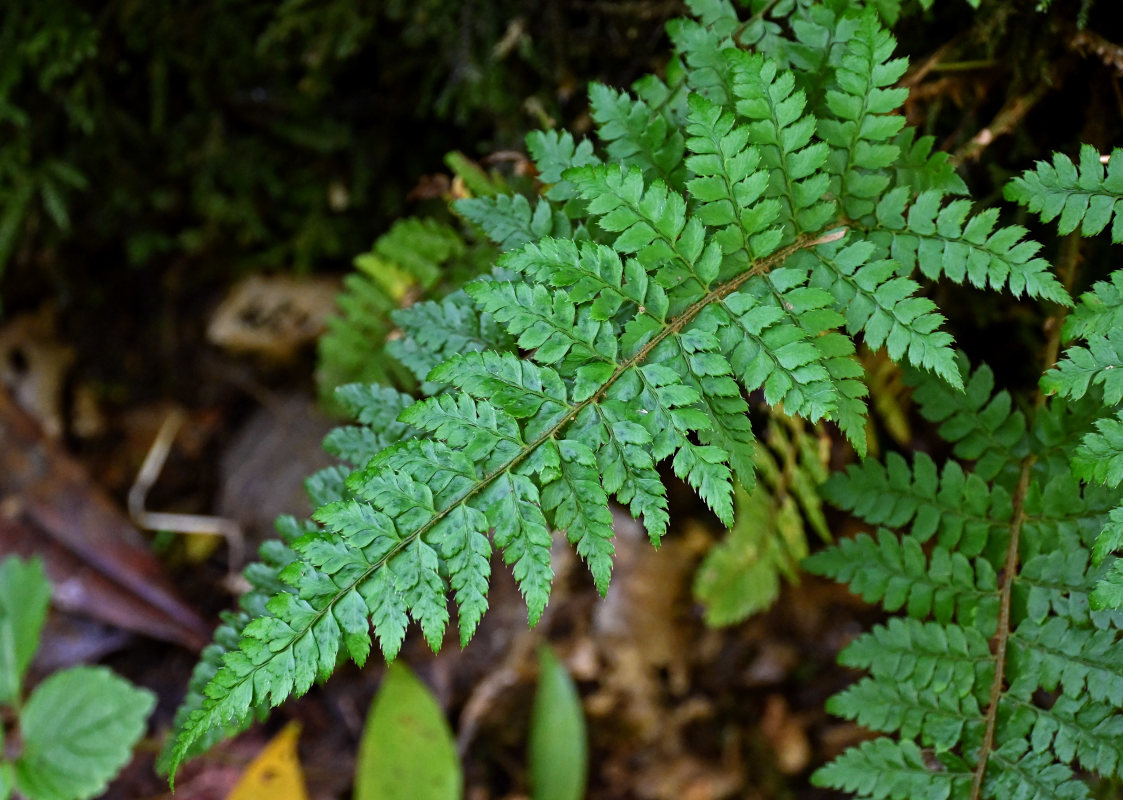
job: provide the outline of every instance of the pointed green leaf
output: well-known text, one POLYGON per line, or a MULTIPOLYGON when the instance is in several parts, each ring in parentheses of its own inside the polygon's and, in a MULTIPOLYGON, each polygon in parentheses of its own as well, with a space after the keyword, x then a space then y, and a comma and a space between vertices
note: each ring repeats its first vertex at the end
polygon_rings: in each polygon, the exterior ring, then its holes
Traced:
POLYGON ((0 565, 0 705, 10 704, 19 698, 23 679, 39 643, 40 632, 46 616, 51 590, 41 562, 37 559, 25 562, 15 557, 7 557, 0 565))
POLYGON ((431 693, 403 663, 395 662, 389 666, 380 688, 370 708, 360 744, 356 767, 354 800, 459 800, 463 793, 463 777, 452 734, 444 713, 431 693))
POLYGON ((585 797, 588 751, 584 715, 578 693, 571 677, 549 647, 544 645, 540 650, 538 687, 532 711, 528 747, 530 781, 533 800, 581 800, 585 797))

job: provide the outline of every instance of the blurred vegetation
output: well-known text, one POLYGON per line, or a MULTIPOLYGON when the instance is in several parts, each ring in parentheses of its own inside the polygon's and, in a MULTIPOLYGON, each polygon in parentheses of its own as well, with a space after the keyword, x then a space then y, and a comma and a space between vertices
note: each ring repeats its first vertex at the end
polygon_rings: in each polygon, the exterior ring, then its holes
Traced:
POLYGON ((677 3, 592 12, 577 2, 438 0, 284 0, 207 0, 191 3, 180 0, 6 0, 0 24, 0 296, 9 305, 50 294, 63 300, 95 301, 116 272, 187 260, 214 276, 263 268, 304 270, 342 267, 402 212, 404 195, 423 172, 436 169, 449 146, 477 147, 476 153, 520 145, 523 130, 556 121, 571 124, 585 102, 579 88, 609 64, 620 81, 650 67, 646 59, 677 3))

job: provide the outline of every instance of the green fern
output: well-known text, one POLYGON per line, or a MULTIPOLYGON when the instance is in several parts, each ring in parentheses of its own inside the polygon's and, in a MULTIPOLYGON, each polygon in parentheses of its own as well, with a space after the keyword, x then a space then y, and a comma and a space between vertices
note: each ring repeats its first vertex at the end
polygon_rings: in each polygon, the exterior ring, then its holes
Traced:
MULTIPOLYGON (((435 650, 444 642, 452 594, 461 644, 468 643, 487 607, 491 557, 497 551, 513 570, 533 625, 549 600, 551 531, 563 531, 603 592, 608 588, 614 554, 611 500, 629 508, 657 545, 669 525, 665 470, 686 482, 726 526, 734 525, 736 493, 755 491, 759 447, 748 414, 748 397, 811 423, 833 421, 859 454, 867 448, 865 387, 855 339, 951 383, 925 392, 934 419, 979 418, 956 429, 962 457, 994 461, 986 481, 1004 470, 1003 456, 1025 450, 1026 425, 1001 400, 979 399, 978 380, 962 375, 940 316, 917 281, 938 278, 1071 303, 1020 227, 996 227, 996 212, 969 215, 969 202, 944 198, 961 187, 896 115, 905 93, 889 87, 905 69, 875 11, 853 4, 791 5, 793 40, 760 15, 740 22, 727 2, 696 2, 699 21, 680 26, 672 83, 642 79, 633 95, 599 86, 591 91, 602 151, 564 134, 533 134, 527 142, 546 187, 537 203, 501 196, 468 200, 457 209, 505 250, 494 271, 437 304, 421 303, 393 312, 401 336, 388 350, 424 381, 418 402, 388 390, 348 388, 343 397, 362 424, 328 440, 357 470, 332 470, 314 480, 315 522, 262 572, 252 611, 230 623, 200 669, 166 758, 171 772, 205 743, 326 677, 344 654, 364 664, 375 640, 387 660, 397 656, 412 619, 435 650)), ((927 767, 915 753, 876 746, 862 758, 927 767)), ((963 578, 949 542, 949 587, 963 578)), ((983 554, 1002 543, 997 535, 978 546, 983 554)))
MULTIPOLYGON (((875 538, 864 533, 807 559, 807 569, 846 582, 867 600, 904 614, 851 642, 839 660, 870 675, 829 701, 829 709, 875 731, 892 734, 854 748, 814 774, 814 782, 869 797, 1090 798, 1082 772, 1117 778, 1123 769, 1119 735, 1123 730, 1123 652, 1120 641, 1123 571, 1113 552, 1123 545, 1123 426, 1119 418, 1123 389, 1116 374, 1123 346, 1114 323, 1123 271, 1088 292, 1062 330, 1066 339, 1081 338, 1041 380, 1042 400, 1030 411, 1016 409, 1008 392, 995 393, 992 373, 984 367, 964 377, 962 394, 929 375, 911 374, 921 415, 938 424, 954 455, 940 468, 922 452, 910 464, 891 453, 883 465, 869 461, 832 477, 824 487, 827 498, 879 529, 875 538)), ((1085 145, 1078 169, 1062 154, 1011 182, 1006 194, 1067 233, 1097 234, 1104 229, 1114 209, 1114 173, 1123 163, 1117 150, 1108 161, 1107 176, 1097 152, 1085 145)), ((1016 255, 1031 275, 1046 275, 1025 259, 1016 255)), ((1052 288, 1039 292, 1027 281, 1028 293, 1051 297, 1052 288)))
MULTIPOLYGON (((870 671, 867 677, 831 700, 827 709, 876 731, 897 734, 856 747, 816 773, 814 782, 868 797, 1088 797, 1075 769, 1115 776, 1120 765, 1114 732, 1123 729, 1123 684, 1117 676, 1123 665, 1115 613, 1090 610, 1089 598, 1105 570, 1091 559, 1095 538, 1118 495, 1080 486, 1066 458, 1052 458, 1056 445, 1034 421, 1003 428, 1022 414, 1010 411, 1001 394, 989 397, 989 373, 980 371, 965 381, 975 398, 965 403, 923 377, 917 391, 927 417, 942 420, 958 437, 953 453, 991 465, 986 478, 951 459, 939 469, 930 457, 919 453, 911 466, 899 455, 853 467, 826 482, 825 496, 880 529, 875 539, 863 533, 804 561, 808 570, 844 581, 865 599, 906 615, 856 639, 841 653, 842 664, 870 671), (970 431, 954 420, 973 416, 980 424, 970 431)), ((1085 420, 1057 399, 1053 415, 1077 435, 1085 420)))
MULTIPOLYGON (((387 361, 379 356, 396 326, 391 316, 395 310, 416 300, 419 295, 444 294, 485 271, 494 257, 494 248, 487 242, 477 242, 454 227, 430 218, 406 218, 398 221, 374 243, 370 251, 354 258, 355 271, 344 278, 344 290, 337 298, 338 314, 328 319, 328 331, 319 339, 317 378, 322 395, 329 405, 333 404, 332 392, 336 387, 353 382, 410 385, 420 370, 422 379, 425 372, 398 353, 397 361, 387 361)), ((479 169, 454 152, 447 159, 460 176, 479 169)), ((501 186, 481 173, 472 181, 481 192, 495 193, 501 186)), ((528 202, 521 196, 502 196, 508 202, 528 202)))
POLYGON ((807 433, 799 421, 776 414, 762 438, 768 447, 758 446, 752 455, 760 480, 750 491, 737 485, 734 499, 735 521, 725 537, 706 554, 695 576, 693 593, 705 609, 707 623, 714 626, 733 624, 771 606, 779 595, 782 576, 791 581, 798 581, 799 563, 808 553, 806 528, 811 527, 823 540, 830 540, 830 535, 817 486, 826 479, 828 450, 818 445, 827 443, 807 433))

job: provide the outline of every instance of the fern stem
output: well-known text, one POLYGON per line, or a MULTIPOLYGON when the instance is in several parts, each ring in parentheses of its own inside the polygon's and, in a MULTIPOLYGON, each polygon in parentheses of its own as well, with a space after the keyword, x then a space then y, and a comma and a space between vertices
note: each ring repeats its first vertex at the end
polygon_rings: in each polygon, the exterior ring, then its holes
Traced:
MULTIPOLYGON (((1011 633, 1010 629, 1011 593, 1018 566, 1020 533, 1028 517, 1024 509, 1026 495, 1030 485, 1032 470, 1039 454, 1031 453, 1022 460, 1020 474, 1013 497, 1013 511, 1009 528, 1010 533, 1000 593, 1000 604, 998 628, 994 638, 995 675, 991 686, 986 716, 986 726, 973 781, 971 800, 979 800, 988 762, 993 750, 999 703, 1004 685, 1007 646, 1011 633)), ((1074 233, 1069 235, 1062 244, 1057 271, 1066 291, 1070 291, 1075 279, 1079 258, 1080 236, 1074 233)), ((1056 362, 1060 347, 1062 324, 1069 309, 1058 305, 1045 323, 1046 336, 1043 371, 1050 369, 1056 362)), ((1046 401, 1046 394, 1038 389, 1034 399, 1034 412, 1040 411, 1046 401)))
POLYGON ((979 800, 982 796, 982 786, 989 760, 993 750, 999 705, 1005 682, 1005 668, 1010 629, 1011 598, 1013 582, 1017 572, 1020 534, 1027 517, 1024 508, 1036 454, 1032 453, 1023 458, 1020 474, 1013 498, 1013 511, 1009 528, 1010 533, 1000 592, 1000 603, 998 629, 994 637, 994 656, 995 672, 990 690, 986 716, 986 726, 974 773, 970 800, 979 800))

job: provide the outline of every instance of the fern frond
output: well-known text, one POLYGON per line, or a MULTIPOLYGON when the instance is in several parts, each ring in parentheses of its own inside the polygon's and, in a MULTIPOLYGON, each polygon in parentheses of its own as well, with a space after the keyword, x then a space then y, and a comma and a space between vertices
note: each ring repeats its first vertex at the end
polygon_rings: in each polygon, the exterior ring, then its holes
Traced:
POLYGON ((845 51, 834 73, 837 88, 826 91, 826 104, 834 118, 819 120, 819 135, 833 148, 828 167, 833 176, 832 187, 846 215, 852 219, 860 219, 873 211, 877 200, 890 184, 889 167, 896 161, 900 153, 898 146, 892 142, 904 125, 904 117, 895 114, 907 96, 907 89, 890 88, 903 74, 908 64, 904 58, 891 59, 896 43, 891 34, 880 26, 876 14, 867 12, 847 42, 845 51))
POLYGON ((595 82, 590 85, 589 92, 592 117, 597 124, 598 135, 611 159, 621 165, 640 168, 647 179, 661 178, 670 186, 681 186, 684 138, 680 129, 658 110, 651 107, 642 99, 631 98, 628 94, 595 82))
POLYGON ((956 389, 963 389, 950 334, 937 330, 945 321, 933 302, 917 295, 921 287, 910 279, 898 277, 898 264, 890 260, 870 261, 877 249, 872 243, 859 241, 844 247, 823 245, 812 252, 816 259, 809 284, 829 290, 839 307, 845 309, 847 330, 853 335, 863 332, 868 347, 875 349, 885 346, 890 358, 898 362, 906 360, 914 366, 934 373, 956 389))
POLYGON ((1056 220, 1059 232, 1066 235, 1078 229, 1086 237, 1098 234, 1114 219, 1111 230, 1111 241, 1123 243, 1123 150, 1115 149, 1107 162, 1106 173, 1098 151, 1089 144, 1081 146, 1078 165, 1062 153, 1054 153, 1053 162, 1039 161, 1033 170, 1028 170, 1008 183, 1005 190, 1006 198, 1025 206, 1047 223, 1056 220))
POLYGON ((1089 336, 1087 347, 1070 347, 1056 366, 1042 377, 1041 386, 1044 391, 1075 399, 1082 398, 1092 385, 1102 386, 1104 402, 1113 406, 1123 401, 1123 368, 1123 329, 1112 330, 1105 336, 1089 336))
MULTIPOLYGON (((873 14, 850 6, 753 2, 756 15, 742 23, 726 0, 694 0, 702 20, 675 29, 681 49, 662 79, 639 81, 632 95, 595 85, 591 103, 607 158, 568 134, 544 133, 527 138, 545 191, 538 200, 501 196, 461 201, 456 210, 506 251, 493 272, 440 300, 393 311, 396 332, 384 350, 420 380, 421 401, 381 389, 347 389, 342 396, 362 422, 328 441, 359 470, 329 469, 308 483, 319 510, 290 546, 291 560, 265 569, 273 594, 255 594, 253 615, 222 635, 226 646, 211 654, 204 691, 180 720, 168 762, 173 770, 200 742, 324 678, 343 655, 363 664, 375 643, 392 660, 414 621, 435 650, 455 615, 461 643, 469 641, 487 608, 492 555, 510 564, 534 624, 550 599, 552 530, 564 533, 604 593, 613 571, 613 501, 628 507, 656 545, 669 527, 665 470, 681 478, 726 526, 736 526, 735 507, 775 524, 753 543, 774 547, 765 580, 790 570, 805 546, 803 522, 825 531, 806 455, 789 446, 779 465, 754 437, 750 401, 811 422, 833 420, 861 455, 867 443, 863 369, 855 354, 855 336, 928 373, 912 375, 922 414, 940 423, 958 459, 939 470, 931 459, 855 468, 827 489, 881 526, 910 527, 912 533, 857 537, 812 558, 812 569, 852 581, 859 592, 917 618, 889 624, 854 642, 844 657, 872 674, 839 708, 855 715, 875 697, 897 705, 870 724, 940 745, 939 768, 914 742, 873 742, 819 773, 819 780, 878 796, 943 797, 975 781, 1010 782, 1021 767, 1010 764, 1021 728, 992 716, 992 694, 1036 704, 1022 689, 1089 685, 1117 656, 1098 633, 1118 631, 1115 615, 1086 612, 1089 592, 1114 562, 1088 567, 1088 547, 1116 500, 1107 488, 1079 491, 1065 461, 1062 410, 1046 409, 1030 426, 984 368, 969 375, 912 273, 1067 303, 1067 296, 1020 228, 997 228, 994 211, 969 217, 969 203, 943 197, 962 188, 949 167, 893 115, 903 96, 891 87, 904 65, 873 14), (1022 662, 1051 671, 1066 658, 1085 658, 1086 671, 1031 686, 1014 657, 1004 669, 987 644, 1014 613, 1022 662), (998 557, 1020 534, 1025 578, 998 557), (1048 561, 1051 542, 1073 561, 1048 561), (766 497, 763 488, 783 486, 787 497, 766 497), (972 751, 981 714, 987 733, 972 751), (1024 473, 1036 488, 1016 490, 1024 473)), ((1061 792, 1073 782, 1062 754, 1107 764, 1086 724, 1101 709, 1089 706, 1039 715, 1042 746, 1023 755, 1061 792)), ((401 274, 445 293, 462 279, 436 279, 401 251, 374 254, 409 265, 389 274, 387 310, 398 305, 401 274)), ((465 278, 493 248, 464 245, 465 278)), ((1096 418, 1089 402, 1073 401, 1084 423, 1096 418)), ((380 358, 389 327, 380 321, 374 351, 380 358)))
POLYGON ((920 748, 911 740, 894 741, 887 738, 879 738, 850 749, 811 777, 815 785, 837 789, 877 800, 945 800, 950 797, 964 797, 971 787, 972 773, 963 763, 937 770, 932 769, 920 748))
POLYGON ((1073 305, 1069 295, 1050 270, 1049 263, 1035 255, 1041 245, 1025 239, 1025 229, 1019 226, 996 227, 998 209, 989 209, 969 217, 971 202, 965 199, 956 199, 944 204, 942 194, 932 190, 921 192, 910 204, 910 190, 904 186, 889 191, 878 201, 875 212, 876 221, 869 231, 870 239, 884 248, 899 263, 906 274, 916 269, 932 281, 944 276, 957 283, 967 282, 979 288, 989 286, 997 291, 1007 287, 1016 296, 1024 294, 1066 306, 1073 305))
POLYGON ((821 229, 836 214, 837 202, 824 198, 830 185, 830 177, 824 170, 830 148, 824 141, 812 141, 816 126, 815 116, 805 113, 806 99, 804 92, 797 89, 794 75, 763 56, 738 51, 730 55, 734 60, 734 90, 737 114, 749 119, 749 141, 760 148, 762 164, 770 170, 769 196, 780 198, 784 208, 780 215, 786 229, 785 243, 797 233, 821 229))
MULTIPOLYGON (((932 422, 940 423, 939 436, 954 444, 953 453, 960 460, 975 461, 974 472, 984 479, 992 479, 1003 466, 1025 455, 1027 422, 1024 413, 1014 408, 1010 394, 1005 391, 994 392, 994 375, 988 366, 982 365, 965 379, 963 392, 956 392, 940 382, 926 377, 923 373, 906 373, 907 381, 916 387, 913 396, 923 417, 932 422)), ((961 372, 966 370, 965 361, 961 360, 961 372)))
MULTIPOLYGON (((1089 547, 1109 518, 1118 499, 1105 489, 1080 487, 1066 459, 1054 457, 1061 426, 1074 422, 1046 406, 1031 429, 1002 393, 994 395, 991 372, 982 367, 966 380, 962 396, 925 376, 915 394, 924 415, 939 422, 960 457, 978 457, 974 475, 950 460, 940 472, 930 457, 918 455, 912 469, 900 456, 890 455, 884 465, 856 465, 827 483, 826 495, 868 521, 909 531, 896 534, 882 528, 875 539, 863 533, 807 560, 808 569, 843 581, 868 600, 907 614, 856 639, 840 655, 841 663, 869 670, 868 677, 830 702, 834 712, 901 739, 864 748, 931 747, 942 763, 924 763, 933 776, 962 767, 961 796, 974 798, 1037 797, 1088 797, 1087 785, 1074 772, 1073 765, 1111 775, 1119 771, 1121 751, 1112 736, 1123 726, 1123 686, 1117 678, 1123 663, 1122 614, 1091 609, 1109 563, 1095 567, 1089 547), (976 533, 963 537, 960 531, 973 524, 976 533)), ((870 758, 859 747, 815 775, 815 782, 880 797, 863 770, 872 768, 870 758)), ((1080 435, 1079 418, 1067 435, 1080 435)), ((1106 561, 1109 544, 1097 556, 1106 561)))

